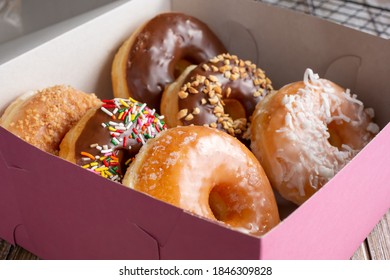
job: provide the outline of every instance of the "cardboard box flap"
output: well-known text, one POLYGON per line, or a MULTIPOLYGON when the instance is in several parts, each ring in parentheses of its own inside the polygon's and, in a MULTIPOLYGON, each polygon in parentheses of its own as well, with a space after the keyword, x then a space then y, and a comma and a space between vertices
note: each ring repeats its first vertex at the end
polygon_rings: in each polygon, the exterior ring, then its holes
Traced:
POLYGON ((280 224, 263 237, 260 249, 262 258, 269 259, 332 259, 336 256, 341 259, 348 259, 358 247, 390 206, 390 194, 389 189, 390 171, 380 172, 382 166, 390 166, 390 150, 387 145, 390 138, 390 123, 377 136, 370 145, 366 146, 355 158, 321 189, 280 224), (360 235, 354 234, 364 229, 364 233, 360 235), (338 247, 334 244, 343 244, 338 247))
MULTIPOLYGON (((17 208, 4 213, 12 217, 11 222, 20 221, 12 214, 20 212, 23 218, 22 222, 34 243, 40 245, 35 253, 42 258, 81 258, 91 259, 102 258, 116 258, 125 259, 132 258, 159 259, 159 243, 163 244, 169 238, 171 231, 182 212, 182 210, 152 198, 142 193, 135 191, 91 173, 61 159, 43 152, 13 136, 2 128, 3 135, 9 135, 11 139, 4 137, 2 143, 3 156, 7 164, 20 167, 14 170, 10 170, 9 175, 13 177, 14 192, 11 194, 18 199, 17 208), (14 156, 15 152, 29 156, 24 158, 14 156)), ((9 188, 0 188, 5 190, 9 188)))
POLYGON ((7 151, 6 146, 7 141, 12 141, 16 137, 9 133, 4 129, 0 126, 0 133, 4 133, 4 136, 0 142, 0 170, 2 171, 2 175, 0 191, 0 203, 1 207, 0 216, 1 225, 0 230, 0 236, 12 244, 16 244, 15 235, 15 231, 18 225, 22 224, 22 220, 14 190, 13 174, 18 172, 19 168, 11 165, 7 163, 5 153, 7 151))
POLYGON ((180 217, 172 231, 170 238, 166 244, 160 248, 161 259, 201 259, 205 260, 214 259, 259 259, 261 253, 257 249, 260 245, 260 239, 255 237, 244 234, 234 230, 228 230, 226 227, 215 222, 211 222, 188 213, 180 217))
POLYGON ((7 150, 30 155, 25 158, 15 157, 13 152, 5 153, 5 161, 12 165, 19 166, 17 174, 11 171, 9 175, 14 176, 15 192, 23 219, 23 225, 33 241, 30 247, 37 245, 34 253, 43 258, 58 259, 154 259, 165 258, 172 259, 179 258, 198 259, 209 258, 213 259, 258 258, 258 251, 251 249, 258 247, 259 239, 229 230, 224 226, 193 215, 173 206, 157 200, 145 194, 132 190, 82 169, 75 165, 41 151, 17 138, 11 137, 13 142, 6 142, 7 150), (232 238, 241 244, 238 249, 236 243, 229 242, 232 238), (211 245, 214 249, 212 254, 207 250, 211 245), (188 250, 182 247, 188 243, 188 250))

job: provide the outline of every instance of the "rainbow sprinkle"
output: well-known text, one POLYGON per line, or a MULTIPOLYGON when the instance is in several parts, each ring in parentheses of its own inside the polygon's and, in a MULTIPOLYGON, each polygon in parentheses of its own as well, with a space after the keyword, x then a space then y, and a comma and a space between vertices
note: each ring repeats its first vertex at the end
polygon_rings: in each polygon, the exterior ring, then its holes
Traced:
MULTIPOLYGON (((145 144, 147 140, 156 137, 159 132, 167 129, 166 125, 163 121, 164 117, 157 114, 145 104, 132 99, 115 98, 111 100, 102 100, 103 104, 100 109, 106 114, 110 120, 101 124, 103 130, 104 128, 110 136, 110 143, 92 143, 89 147, 96 150, 96 154, 89 153, 85 151, 81 152, 83 168, 113 181, 120 182, 123 178, 124 174, 120 172, 119 166, 121 165, 118 156, 119 151, 124 149, 131 150, 130 139, 134 139, 139 143, 145 144)), ((127 167, 132 162, 134 158, 126 158, 124 164, 127 167)))

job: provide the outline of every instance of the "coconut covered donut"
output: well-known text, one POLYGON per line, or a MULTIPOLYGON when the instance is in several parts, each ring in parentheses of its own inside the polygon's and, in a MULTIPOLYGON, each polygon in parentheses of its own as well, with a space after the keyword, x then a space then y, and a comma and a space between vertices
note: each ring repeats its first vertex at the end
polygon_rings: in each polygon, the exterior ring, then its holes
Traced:
POLYGON ((256 236, 262 235, 279 223, 279 216, 273 192, 264 171, 255 157, 242 143, 235 138, 221 131, 201 126, 186 126, 168 129, 146 143, 126 173, 123 184, 133 189, 138 190, 193 213, 210 219, 222 222, 232 228, 256 236))
POLYGON ((211 59, 196 66, 189 66, 177 80, 166 88, 163 94, 161 105, 161 112, 165 115, 167 123, 169 127, 188 125, 204 125, 220 129, 240 139, 244 138, 244 134, 249 126, 251 116, 258 102, 262 100, 273 89, 270 79, 266 76, 264 71, 251 62, 239 59, 236 55, 222 54, 211 59))
POLYGON ((148 139, 153 138, 160 132, 167 129, 162 116, 157 115, 154 109, 150 109, 145 103, 141 103, 131 99, 116 98, 111 100, 103 100, 101 107, 90 109, 85 115, 66 135, 61 143, 60 148, 59 156, 69 161, 79 165, 85 169, 109 179, 113 181, 120 182, 125 174, 127 167, 132 161, 142 146, 148 139))
POLYGON ((355 95, 328 80, 321 79, 308 68, 304 75, 304 80, 284 86, 280 90, 269 95, 256 107, 251 128, 251 149, 261 163, 273 187, 285 198, 297 204, 302 204, 324 185, 356 155, 374 136, 379 130, 379 126, 372 122, 374 111, 370 108, 365 109, 362 102, 357 99, 355 95))
POLYGON ((28 92, 16 99, 5 111, 0 120, 0 125, 24 140, 29 143, 51 154, 58 155, 59 146, 62 139, 68 131, 89 109, 100 105, 101 101, 93 94, 88 94, 68 86, 58 85, 38 91, 34 91, 28 92))
POLYGON ((152 108, 160 109, 160 101, 162 93, 166 85, 174 81, 177 76, 184 70, 187 65, 194 64, 198 64, 226 51, 223 45, 206 24, 195 18, 181 13, 163 13, 153 18, 138 28, 122 45, 115 56, 112 67, 112 79, 114 95, 116 97, 126 98, 131 97, 139 101, 147 103, 152 108))

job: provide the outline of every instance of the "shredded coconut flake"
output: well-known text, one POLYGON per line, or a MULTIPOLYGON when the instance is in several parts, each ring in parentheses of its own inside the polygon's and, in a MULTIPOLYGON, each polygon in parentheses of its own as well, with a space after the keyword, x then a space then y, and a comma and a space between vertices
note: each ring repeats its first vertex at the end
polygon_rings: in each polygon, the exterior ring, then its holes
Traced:
MULTIPOLYGON (((281 105, 285 107, 287 111, 285 118, 285 126, 280 128, 276 131, 281 137, 285 137, 291 145, 300 147, 300 154, 294 158, 289 158, 288 152, 283 149, 279 148, 275 156, 277 160, 281 173, 278 181, 288 182, 292 180, 291 184, 287 184, 287 187, 291 186, 295 186, 301 195, 305 195, 304 187, 305 183, 303 174, 308 174, 311 187, 317 189, 343 168, 358 151, 353 149, 348 144, 343 144, 340 150, 336 147, 332 146, 327 140, 330 136, 327 125, 333 121, 339 122, 343 121, 355 125, 360 125, 365 119, 364 112, 366 111, 369 116, 375 115, 372 109, 364 110, 363 103, 356 99, 356 95, 352 95, 348 89, 344 93, 338 92, 330 83, 325 80, 321 80, 311 69, 306 69, 303 79, 305 87, 298 90, 297 94, 285 95, 281 100, 281 105), (357 106, 357 113, 352 117, 350 112, 344 112, 344 106, 348 110, 349 106, 357 106), (345 101, 349 102, 347 106, 343 105, 345 101)), ((379 131, 379 127, 373 123, 369 123, 366 130, 374 134, 379 131)))
POLYGON ((377 134, 380 130, 379 126, 376 124, 372 122, 370 122, 367 127, 366 129, 369 133, 370 132, 374 134, 377 134))

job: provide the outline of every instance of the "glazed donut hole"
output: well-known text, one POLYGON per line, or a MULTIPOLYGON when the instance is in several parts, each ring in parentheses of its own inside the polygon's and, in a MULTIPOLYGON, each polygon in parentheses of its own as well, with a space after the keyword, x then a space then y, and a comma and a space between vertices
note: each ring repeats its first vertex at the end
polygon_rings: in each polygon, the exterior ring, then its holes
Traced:
POLYGON ((249 220, 254 219, 253 215, 257 215, 251 209, 243 207, 243 205, 249 205, 253 204, 253 199, 245 190, 245 188, 240 188, 236 186, 231 186, 228 184, 217 184, 211 188, 209 195, 209 206, 216 220, 220 221, 224 223, 229 224, 234 227, 244 228, 249 226, 249 220))

